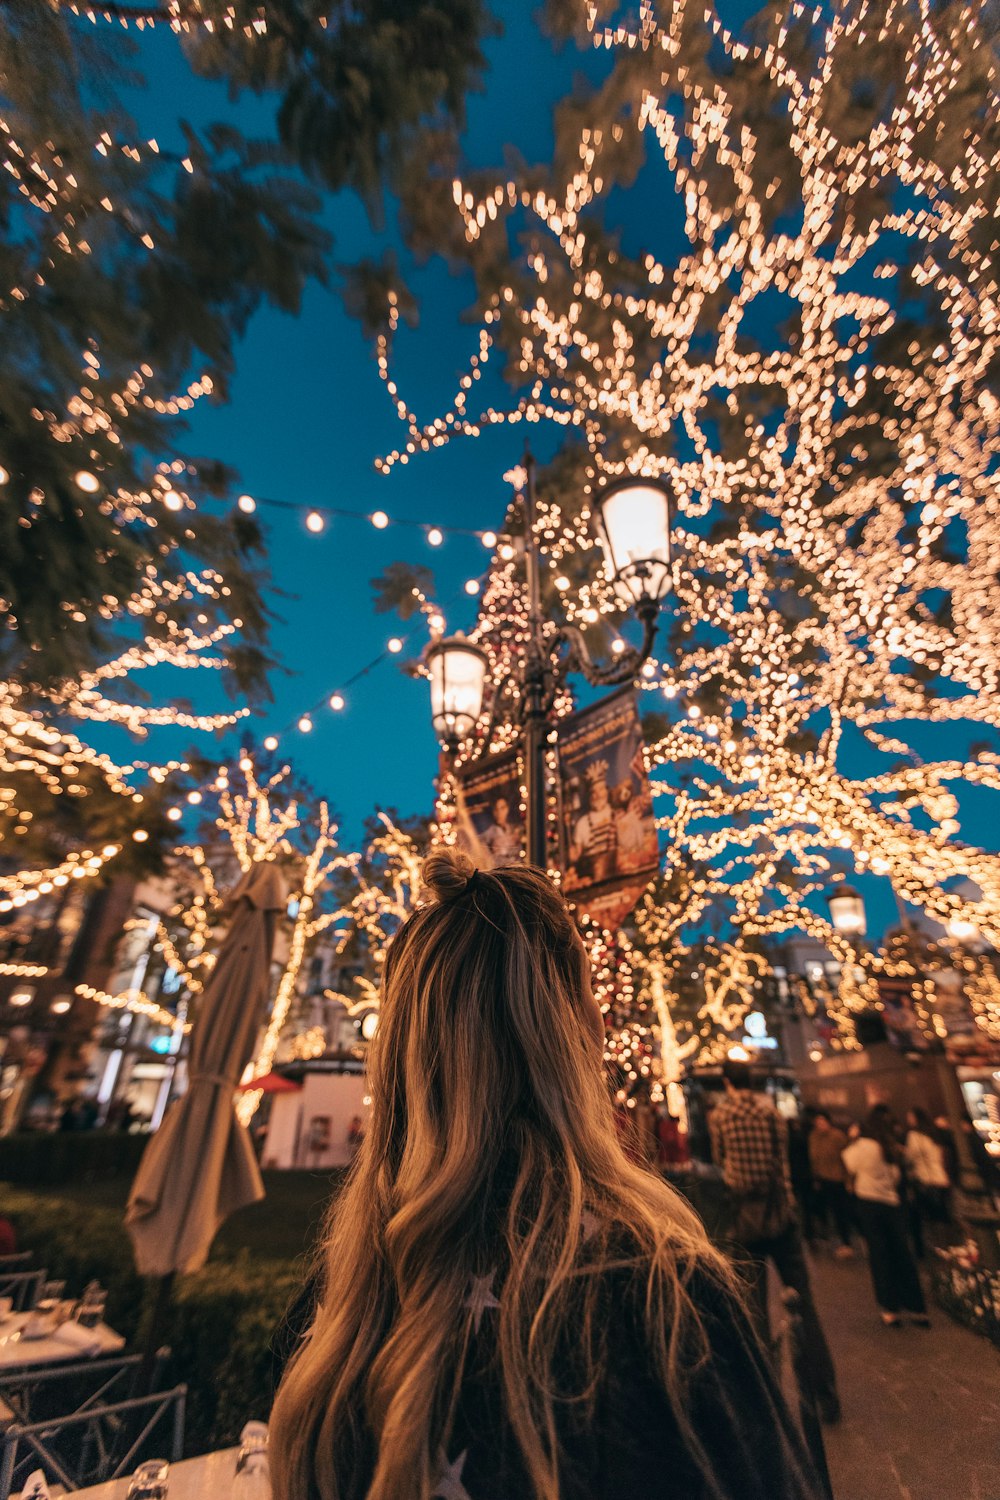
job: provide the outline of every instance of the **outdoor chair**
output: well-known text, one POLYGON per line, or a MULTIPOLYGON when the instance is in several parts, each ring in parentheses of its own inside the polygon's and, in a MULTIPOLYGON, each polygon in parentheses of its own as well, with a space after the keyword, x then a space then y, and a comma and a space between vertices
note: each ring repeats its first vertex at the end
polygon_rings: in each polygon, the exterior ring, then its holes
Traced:
POLYGON ((43 1367, 26 1366, 0 1373, 0 1427, 5 1426, 1 1410, 5 1406, 10 1414, 9 1421, 25 1424, 63 1418, 113 1401, 156 1392, 171 1352, 167 1346, 157 1350, 151 1364, 143 1353, 84 1359, 72 1363, 43 1367))
POLYGON ((30 1250, 0 1255, 0 1276, 9 1272, 23 1271, 29 1269, 35 1253, 30 1250))
POLYGON ((100 1405, 91 1405, 66 1417, 10 1426, 0 1437, 0 1500, 10 1500, 33 1470, 41 1467, 50 1483, 60 1483, 68 1493, 128 1475, 155 1447, 157 1456, 166 1456, 171 1463, 182 1458, 187 1388, 181 1384, 171 1390, 100 1405))
POLYGON ((0 1268, 0 1296, 10 1296, 13 1301, 13 1310, 18 1313, 30 1310, 35 1306, 41 1286, 47 1277, 47 1269, 43 1269, 9 1271, 9 1273, 0 1268))

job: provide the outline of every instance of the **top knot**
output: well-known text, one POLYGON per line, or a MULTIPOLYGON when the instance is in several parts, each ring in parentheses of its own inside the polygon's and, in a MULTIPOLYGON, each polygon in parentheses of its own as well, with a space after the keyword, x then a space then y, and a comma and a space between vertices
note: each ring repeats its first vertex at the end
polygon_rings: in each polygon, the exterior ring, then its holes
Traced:
POLYGON ((430 851, 423 863, 421 873, 422 890, 433 895, 438 902, 448 902, 464 894, 477 871, 475 866, 468 854, 454 846, 445 845, 430 851))

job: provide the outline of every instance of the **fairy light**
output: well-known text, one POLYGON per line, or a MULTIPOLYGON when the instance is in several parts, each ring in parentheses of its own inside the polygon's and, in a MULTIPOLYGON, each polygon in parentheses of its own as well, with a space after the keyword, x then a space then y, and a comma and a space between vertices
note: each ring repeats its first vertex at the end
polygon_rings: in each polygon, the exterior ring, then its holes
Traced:
POLYGON ((245 514, 253 514, 257 508, 256 500, 249 494, 243 494, 238 497, 237 504, 238 508, 245 514))
POLYGON ((75 986, 74 993, 78 996, 107 1009, 123 1011, 148 1018, 156 1024, 186 1033, 192 1029, 190 1023, 178 1023, 177 1016, 150 1000, 143 992, 131 990, 115 995, 96 987, 81 983, 75 986))
MULTIPOLYGON (((0 814, 0 848, 10 863, 0 878, 0 911, 11 911, 73 880, 92 878, 121 853, 121 842, 69 854, 57 864, 41 868, 17 868, 22 862, 7 846, 28 829, 33 815, 24 802, 42 793, 55 812, 59 799, 76 800, 99 794, 121 800, 123 818, 132 825, 147 797, 142 785, 162 786, 171 776, 188 771, 186 762, 137 759, 121 764, 83 738, 90 726, 118 725, 142 741, 158 729, 175 726, 210 733, 233 726, 248 711, 202 715, 152 702, 152 693, 136 695, 137 675, 160 667, 218 672, 227 668, 227 658, 219 651, 239 627, 228 621, 212 624, 207 613, 193 627, 179 622, 176 613, 197 605, 215 610, 222 602, 225 583, 212 570, 164 578, 151 574, 139 589, 113 612, 141 628, 147 622, 154 631, 96 667, 53 685, 0 680, 0 814)), ((136 844, 148 842, 150 832, 140 824, 126 835, 136 844)))
POLYGON ((314 534, 319 534, 324 531, 326 524, 324 516, 317 510, 311 510, 307 515, 305 524, 308 530, 314 534))

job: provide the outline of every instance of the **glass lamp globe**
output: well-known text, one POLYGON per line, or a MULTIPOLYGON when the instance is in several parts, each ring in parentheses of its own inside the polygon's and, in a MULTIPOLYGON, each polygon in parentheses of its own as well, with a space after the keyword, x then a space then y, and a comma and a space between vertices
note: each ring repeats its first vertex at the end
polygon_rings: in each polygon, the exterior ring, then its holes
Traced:
POLYGON ((608 486, 597 498, 597 530, 604 557, 605 574, 622 604, 640 609, 655 609, 670 587, 670 512, 668 490, 657 480, 629 477, 608 486))
POLYGON ((452 744, 472 734, 481 714, 488 661, 485 652, 459 635, 439 641, 431 646, 425 656, 430 682, 432 724, 439 739, 446 744, 452 744))
POLYGON ((840 883, 832 889, 827 898, 832 923, 836 930, 845 937, 863 937, 866 932, 866 915, 863 897, 858 892, 845 883, 840 883))

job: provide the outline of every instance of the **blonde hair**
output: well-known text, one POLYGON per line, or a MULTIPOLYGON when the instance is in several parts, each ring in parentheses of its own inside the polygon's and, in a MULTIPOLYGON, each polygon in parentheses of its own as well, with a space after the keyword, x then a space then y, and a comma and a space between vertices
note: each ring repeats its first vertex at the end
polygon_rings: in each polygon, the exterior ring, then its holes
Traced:
POLYGON ((322 1251, 322 1287, 314 1324, 281 1383, 271 1421, 274 1500, 428 1500, 462 1380, 472 1314, 464 1307, 471 1281, 501 1263, 504 1275, 496 1318, 498 1364, 505 1408, 537 1500, 558 1500, 560 1460, 555 1411, 560 1400, 592 1401, 601 1376, 603 1335, 598 1303, 602 1271, 631 1266, 641 1275, 651 1358, 693 1452, 705 1463, 683 1411, 685 1374, 705 1342, 684 1283, 695 1264, 728 1278, 693 1211, 658 1176, 629 1160, 617 1140, 584 971, 585 953, 564 901, 541 872, 523 865, 476 873, 465 854, 445 848, 431 853, 423 868, 424 903, 405 921, 387 951, 379 1028, 369 1053, 370 1124, 347 1182, 332 1206, 322 1251), (570 1327, 579 1343, 580 1389, 557 1394, 556 1349, 570 1327))

